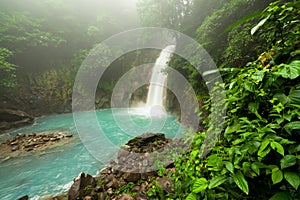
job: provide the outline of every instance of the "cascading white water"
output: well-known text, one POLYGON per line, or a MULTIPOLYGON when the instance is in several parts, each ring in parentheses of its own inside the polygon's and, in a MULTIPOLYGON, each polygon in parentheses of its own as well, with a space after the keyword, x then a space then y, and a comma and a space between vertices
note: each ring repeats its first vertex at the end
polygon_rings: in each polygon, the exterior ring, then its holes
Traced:
POLYGON ((174 51, 175 49, 175 45, 169 45, 163 49, 156 61, 152 71, 152 74, 150 82, 149 90, 148 90, 146 106, 151 115, 156 115, 165 114, 164 105, 164 98, 166 94, 166 89, 167 73, 164 71, 168 66, 167 62, 170 60, 171 55, 174 51))

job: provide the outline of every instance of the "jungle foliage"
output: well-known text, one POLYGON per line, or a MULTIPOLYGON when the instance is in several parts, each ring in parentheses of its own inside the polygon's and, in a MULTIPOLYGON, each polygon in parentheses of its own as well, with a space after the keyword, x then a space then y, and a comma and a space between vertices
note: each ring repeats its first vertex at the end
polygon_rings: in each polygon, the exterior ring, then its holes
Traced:
MULTIPOLYGON (((272 200, 295 199, 300 199, 300 158, 299 154, 300 148, 300 114, 299 110, 300 100, 300 28, 300 2, 279 1, 272 3, 267 7, 260 13, 241 17, 240 9, 252 7, 251 11, 257 11, 257 6, 262 9, 255 1, 231 1, 206 19, 197 30, 196 39, 203 44, 212 55, 220 68, 224 82, 218 84, 215 88, 222 87, 226 92, 226 98, 219 102, 219 105, 225 103, 227 112, 224 117, 225 123, 217 142, 213 147, 205 142, 208 133, 218 134, 219 129, 210 122, 214 116, 211 109, 211 97, 207 99, 200 115, 202 120, 205 131, 196 133, 189 150, 175 162, 176 172, 170 176, 174 181, 175 193, 161 195, 158 188, 159 199, 186 199, 190 200, 201 199, 268 199, 272 200), (229 24, 224 24, 226 17, 233 19, 229 24), (204 111, 211 111, 208 117, 203 116, 204 111), (230 24, 235 22, 239 22, 230 28, 230 24), (229 26, 230 30, 225 31, 229 26)), ((189 63, 179 57, 174 56, 171 63, 175 68, 184 72, 197 91, 201 77, 197 77, 189 63)))

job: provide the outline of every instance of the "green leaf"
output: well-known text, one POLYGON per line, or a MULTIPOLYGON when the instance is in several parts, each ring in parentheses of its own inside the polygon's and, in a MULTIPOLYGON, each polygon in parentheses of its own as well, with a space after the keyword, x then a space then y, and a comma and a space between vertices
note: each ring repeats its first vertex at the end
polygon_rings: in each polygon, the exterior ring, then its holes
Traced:
POLYGON ((194 183, 192 188, 192 192, 197 193, 198 193, 204 190, 208 187, 208 181, 204 178, 199 178, 201 179, 197 179, 195 183, 194 183))
POLYGON ((234 173, 234 167, 232 163, 230 162, 225 162, 225 166, 226 168, 229 172, 234 173))
POLYGON ((259 106, 259 102, 250 102, 248 105, 248 107, 249 111, 256 115, 259 119, 262 119, 262 117, 260 116, 258 112, 259 106))
POLYGON ((288 99, 286 95, 283 93, 276 93, 273 98, 274 98, 278 99, 284 106, 287 102, 288 104, 288 99))
POLYGON ((277 193, 270 198, 269 200, 292 200, 291 195, 290 197, 289 193, 285 192, 280 192, 278 193, 277 193))
POLYGON ((273 184, 276 184, 282 181, 283 177, 283 175, 282 171, 277 168, 276 167, 273 171, 272 169, 272 177, 271 175, 273 184))
POLYGON ((268 139, 264 139, 260 146, 258 153, 258 156, 263 157, 267 155, 268 151, 271 151, 269 150, 268 150, 267 146, 269 145, 270 141, 268 139))
POLYGON ((245 84, 244 85, 245 89, 251 92, 256 92, 257 91, 257 87, 254 83, 247 81, 243 83, 245 84))
POLYGON ((260 170, 259 166, 255 163, 253 163, 251 164, 251 168, 258 176, 260 174, 260 170))
POLYGON ((293 79, 297 78, 300 74, 300 61, 298 60, 294 60, 296 61, 293 61, 289 64, 283 64, 279 65, 279 69, 277 73, 275 73, 283 77, 284 78, 288 78, 293 80, 293 79))
POLYGON ((295 130, 300 130, 300 121, 295 121, 288 123, 283 127, 287 132, 287 133, 292 134, 292 131, 295 130))
POLYGON ((298 174, 294 172, 285 172, 284 175, 285 178, 297 191, 300 184, 300 178, 298 174))
POLYGON ((227 179, 227 177, 225 176, 220 176, 213 178, 210 182, 210 183, 208 187, 210 189, 214 188, 220 185, 226 181, 227 179))
POLYGON ((272 149, 276 150, 277 152, 283 156, 284 156, 284 149, 280 143, 273 141, 272 140, 271 145, 272 149))
POLYGON ((243 174, 239 171, 235 172, 237 173, 232 174, 232 177, 234 181, 241 190, 248 195, 249 192, 248 183, 245 178, 243 174))
POLYGON ((241 125, 238 120, 235 120, 233 124, 229 126, 228 125, 225 131, 225 134, 229 134, 235 132, 240 129, 241 125))
POLYGON ((287 168, 296 164, 297 160, 296 156, 292 155, 285 155, 280 161, 281 169, 287 168))
POLYGON ((197 196, 193 193, 191 193, 187 196, 186 200, 197 200, 197 196))
POLYGON ((300 91, 299 89, 295 89, 294 86, 290 91, 288 97, 290 107, 291 106, 295 106, 297 109, 300 104, 300 91))

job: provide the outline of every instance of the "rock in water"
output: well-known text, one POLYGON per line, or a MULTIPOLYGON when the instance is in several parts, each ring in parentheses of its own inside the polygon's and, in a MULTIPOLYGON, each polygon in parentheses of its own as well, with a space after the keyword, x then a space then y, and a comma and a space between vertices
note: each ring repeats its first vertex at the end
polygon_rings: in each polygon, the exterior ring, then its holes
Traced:
POLYGON ((90 192, 86 190, 87 186, 89 186, 94 187, 96 182, 94 178, 90 175, 82 172, 74 179, 74 182, 68 192, 68 200, 75 200, 78 198, 82 199, 85 195, 85 194, 90 192))
POLYGON ((29 199, 28 195, 26 195, 22 197, 17 200, 28 200, 29 199))
POLYGON ((143 152, 143 153, 151 151, 153 151, 153 147, 155 146, 160 147, 161 144, 168 141, 165 137, 165 135, 160 133, 145 133, 133 139, 128 141, 125 145, 125 146, 130 147, 128 148, 132 150, 139 149, 137 150, 142 152, 136 152, 139 153, 143 152), (146 148, 149 147, 151 148, 146 148))

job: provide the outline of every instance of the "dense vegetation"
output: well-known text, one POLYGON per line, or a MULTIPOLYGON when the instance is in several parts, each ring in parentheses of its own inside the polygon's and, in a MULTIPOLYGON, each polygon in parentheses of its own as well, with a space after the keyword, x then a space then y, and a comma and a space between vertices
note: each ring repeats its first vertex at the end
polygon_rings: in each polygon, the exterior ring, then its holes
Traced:
MULTIPOLYGON (((223 100, 226 105, 227 113, 225 119, 225 125, 221 131, 221 135, 215 146, 211 148, 209 144, 203 149, 203 142, 208 134, 218 134, 218 127, 214 127, 210 122, 212 115, 205 117, 210 109, 210 98, 206 100, 202 111, 205 131, 197 133, 188 152, 175 162, 176 172, 170 176, 174 181, 175 193, 163 194, 158 186, 153 188, 150 195, 157 194, 152 198, 163 199, 269 199, 275 200, 284 199, 300 199, 299 187, 300 183, 299 165, 300 161, 299 153, 300 149, 299 139, 300 119, 299 107, 300 103, 300 59, 299 50, 300 46, 299 17, 300 3, 280 1, 271 4, 265 9, 265 4, 260 1, 241 1, 237 0, 225 3, 220 7, 216 4, 216 10, 199 25, 193 37, 202 44, 212 56, 222 72, 223 83, 216 86, 225 88, 227 98, 223 100), (254 13, 263 9, 262 13, 254 13)), ((201 78, 184 59, 175 56, 171 62, 175 68, 182 71, 190 81, 199 94, 203 95, 203 87, 199 87, 199 82, 201 78)), ((183 23, 181 28, 185 30, 183 23)))

